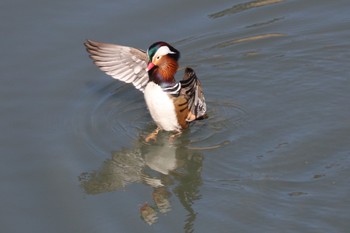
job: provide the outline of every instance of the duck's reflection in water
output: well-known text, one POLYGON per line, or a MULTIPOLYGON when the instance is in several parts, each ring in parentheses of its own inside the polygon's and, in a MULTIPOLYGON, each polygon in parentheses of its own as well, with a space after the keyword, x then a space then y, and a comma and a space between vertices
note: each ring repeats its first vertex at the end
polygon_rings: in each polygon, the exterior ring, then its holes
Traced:
POLYGON ((185 134, 179 137, 174 141, 170 141, 168 132, 158 135, 157 142, 150 144, 145 144, 142 139, 137 143, 138 145, 131 149, 124 149, 113 153, 110 159, 105 160, 101 168, 96 171, 82 173, 79 178, 83 189, 88 194, 95 194, 114 191, 124 188, 131 183, 143 183, 148 185, 153 188, 152 195, 153 203, 141 203, 140 214, 143 220, 149 224, 154 224, 158 219, 158 214, 167 213, 172 209, 171 204, 171 197, 176 196, 183 207, 188 212, 184 228, 190 230, 196 217, 196 214, 192 207, 193 202, 201 197, 198 190, 202 182, 201 178, 202 156, 198 150, 194 150, 188 149, 188 141, 185 134))

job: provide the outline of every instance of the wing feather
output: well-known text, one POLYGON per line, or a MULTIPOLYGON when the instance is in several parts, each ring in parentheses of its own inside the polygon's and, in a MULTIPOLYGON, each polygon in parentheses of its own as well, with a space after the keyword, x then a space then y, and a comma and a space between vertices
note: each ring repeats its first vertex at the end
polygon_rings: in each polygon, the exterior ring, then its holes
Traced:
POLYGON ((146 70, 147 66, 148 59, 145 51, 134 48, 118 45, 98 42, 90 40, 87 40, 84 44, 86 48, 90 55, 90 57, 99 68, 107 74, 111 76, 115 79, 128 83, 132 83, 137 89, 143 92, 149 78, 146 70))
POLYGON ((190 111, 190 113, 188 117, 187 118, 188 121, 192 121, 198 119, 207 117, 206 112, 206 107, 205 98, 202 89, 201 84, 195 73, 193 69, 189 68, 186 68, 185 71, 184 75, 183 80, 180 81, 181 85, 181 95, 185 96, 188 102, 188 107, 190 111))

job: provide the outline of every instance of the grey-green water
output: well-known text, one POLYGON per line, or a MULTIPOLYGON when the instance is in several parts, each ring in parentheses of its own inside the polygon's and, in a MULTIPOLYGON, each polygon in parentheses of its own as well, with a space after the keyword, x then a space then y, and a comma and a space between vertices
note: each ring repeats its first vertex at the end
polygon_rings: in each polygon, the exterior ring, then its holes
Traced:
POLYGON ((350 188, 349 184, 350 166, 350 80, 349 76, 350 44, 350 3, 344 0, 328 1, 274 0, 240 1, 178 1, 171 3, 164 1, 48 1, 3 1, 0 5, 1 56, 0 71, 1 120, 0 149, 1 157, 0 232, 346 232, 350 227, 350 188), (142 138, 154 129, 141 94, 131 86, 113 80, 98 70, 89 59, 83 45, 85 38, 146 49, 154 41, 163 40, 171 43, 182 52, 181 65, 193 67, 201 80, 207 99, 209 119, 197 123, 171 144, 166 133, 160 135, 156 144, 145 144, 142 138))

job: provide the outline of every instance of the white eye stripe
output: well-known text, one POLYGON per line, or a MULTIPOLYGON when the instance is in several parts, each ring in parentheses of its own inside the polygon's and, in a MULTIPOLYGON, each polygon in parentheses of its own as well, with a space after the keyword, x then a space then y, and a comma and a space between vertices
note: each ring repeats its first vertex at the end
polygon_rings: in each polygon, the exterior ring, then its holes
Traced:
POLYGON ((154 57, 163 56, 167 54, 173 54, 176 52, 172 52, 169 48, 170 47, 165 46, 161 46, 157 51, 154 56, 154 57))

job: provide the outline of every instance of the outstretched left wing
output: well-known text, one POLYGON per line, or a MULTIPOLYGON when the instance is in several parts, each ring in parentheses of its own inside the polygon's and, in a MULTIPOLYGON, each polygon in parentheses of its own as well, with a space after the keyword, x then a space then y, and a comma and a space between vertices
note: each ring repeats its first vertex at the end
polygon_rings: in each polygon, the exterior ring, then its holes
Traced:
POLYGON ((102 43, 90 40, 87 40, 84 44, 87 50, 90 54, 90 57, 99 68, 107 74, 111 76, 115 79, 128 83, 132 83, 137 89, 143 92, 146 85, 149 79, 147 71, 146 71, 148 59, 146 52, 142 50, 130 47, 123 46, 114 44, 102 43))

